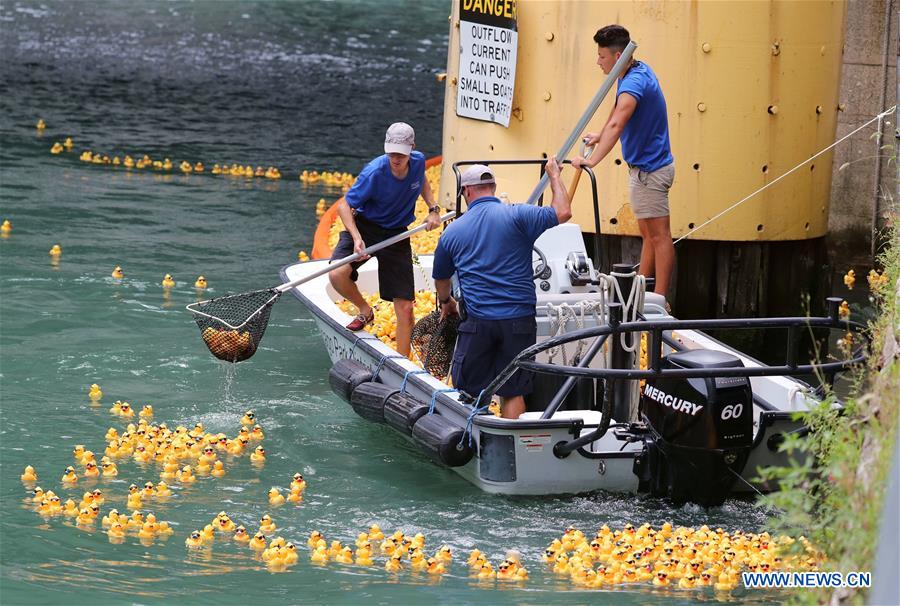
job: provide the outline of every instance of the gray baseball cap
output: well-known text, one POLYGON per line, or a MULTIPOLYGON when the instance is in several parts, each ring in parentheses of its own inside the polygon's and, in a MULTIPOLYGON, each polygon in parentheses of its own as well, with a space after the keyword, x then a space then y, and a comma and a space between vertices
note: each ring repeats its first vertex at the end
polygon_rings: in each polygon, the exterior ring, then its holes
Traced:
POLYGON ((475 185, 490 184, 495 183, 495 177, 491 168, 482 164, 476 164, 471 166, 462 173, 460 183, 462 187, 475 185))
POLYGON ((384 148, 385 153, 398 153, 406 155, 410 155, 415 142, 415 135, 414 130, 409 124, 402 122, 398 122, 390 125, 386 132, 384 148))

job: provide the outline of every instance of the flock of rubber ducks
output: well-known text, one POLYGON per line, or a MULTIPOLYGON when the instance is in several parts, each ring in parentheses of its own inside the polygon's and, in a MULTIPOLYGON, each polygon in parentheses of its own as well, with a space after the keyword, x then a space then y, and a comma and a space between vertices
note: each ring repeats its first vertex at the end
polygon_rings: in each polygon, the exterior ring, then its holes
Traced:
POLYGON ((328 171, 319 172, 314 170, 313 171, 303 170, 299 176, 299 180, 305 184, 321 184, 334 187, 341 187, 343 191, 348 191, 355 181, 355 176, 349 173, 336 171, 332 172, 328 171))

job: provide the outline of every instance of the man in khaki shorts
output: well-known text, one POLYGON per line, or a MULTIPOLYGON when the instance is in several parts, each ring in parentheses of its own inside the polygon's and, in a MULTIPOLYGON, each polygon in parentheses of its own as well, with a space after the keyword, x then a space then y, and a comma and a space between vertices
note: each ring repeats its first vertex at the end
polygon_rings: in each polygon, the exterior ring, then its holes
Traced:
MULTIPOLYGON (((574 158, 571 165, 593 167, 606 157, 620 138, 624 158, 630 169, 630 201, 643 239, 639 274, 656 277, 655 292, 666 297, 674 263, 674 248, 670 229, 668 193, 674 181, 674 162, 670 147, 666 103, 657 78, 648 65, 632 58, 628 67, 618 82, 616 104, 600 133, 585 133, 585 143, 597 146, 588 159, 574 158)), ((621 25, 610 25, 599 29, 593 38, 598 46, 598 64, 606 75, 610 72, 630 40, 629 32, 621 25)))

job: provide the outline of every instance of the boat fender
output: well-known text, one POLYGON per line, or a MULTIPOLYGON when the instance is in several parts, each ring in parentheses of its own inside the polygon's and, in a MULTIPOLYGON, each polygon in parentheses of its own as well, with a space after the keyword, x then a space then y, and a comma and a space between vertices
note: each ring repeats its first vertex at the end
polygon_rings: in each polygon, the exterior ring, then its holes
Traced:
POLYGON ((385 421, 384 414, 385 401, 393 395, 398 393, 397 389, 388 386, 381 383, 368 381, 359 384, 353 391, 351 395, 350 403, 356 413, 363 418, 373 422, 382 423, 385 421))
POLYGON ((363 365, 357 361, 346 359, 341 359, 332 367, 329 373, 329 382, 333 392, 349 404, 352 393, 359 384, 372 380, 372 373, 363 365))
POLYGON ((412 437, 425 453, 433 459, 450 467, 457 467, 465 465, 473 457, 473 451, 463 428, 456 425, 438 414, 430 414, 421 417, 414 425, 412 431, 412 437))
POLYGON ((403 394, 398 392, 390 396, 386 401, 384 407, 384 419, 387 424, 401 432, 411 436, 414 424, 422 417, 428 413, 429 406, 414 398, 408 394, 403 394))

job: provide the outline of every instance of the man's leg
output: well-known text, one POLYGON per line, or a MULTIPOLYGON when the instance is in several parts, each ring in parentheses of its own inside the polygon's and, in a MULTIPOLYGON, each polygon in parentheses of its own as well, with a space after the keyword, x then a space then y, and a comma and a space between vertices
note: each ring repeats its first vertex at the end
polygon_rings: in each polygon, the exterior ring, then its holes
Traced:
POLYGON ((638 219, 638 224, 642 239, 641 255, 638 273, 646 277, 654 277, 655 273, 655 255, 654 248, 651 242, 651 237, 647 223, 648 219, 638 219))
POLYGON ((350 263, 334 270, 329 273, 329 279, 332 286, 340 295, 355 305, 361 314, 367 317, 371 316, 372 310, 361 294, 356 284, 351 278, 353 269, 350 263))
POLYGON ((517 419, 520 415, 526 411, 525 399, 521 394, 520 395, 502 398, 501 412, 503 418, 513 419, 517 419))
MULTIPOLYGON (((674 264, 675 252, 670 227, 670 216, 643 219, 646 224, 656 263, 655 286, 654 292, 663 296, 667 295, 669 285, 674 264)), ((644 245, 648 242, 645 238, 644 245)))
POLYGON ((396 328, 396 341, 398 353, 408 357, 410 353, 411 339, 411 334, 414 322, 413 305, 413 301, 400 298, 394 298, 393 301, 397 321, 396 328))

